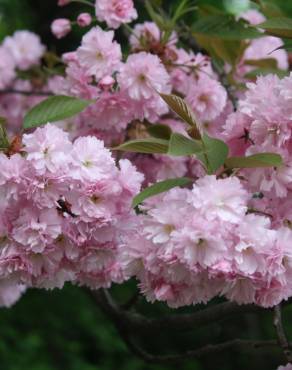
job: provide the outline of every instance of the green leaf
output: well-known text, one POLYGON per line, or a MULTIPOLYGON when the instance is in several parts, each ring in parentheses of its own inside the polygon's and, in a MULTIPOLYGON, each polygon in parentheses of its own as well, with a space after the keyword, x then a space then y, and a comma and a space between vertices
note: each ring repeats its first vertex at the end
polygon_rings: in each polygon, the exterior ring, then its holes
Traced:
POLYGON ((209 40, 209 45, 213 48, 213 52, 215 52, 219 58, 220 58, 228 63, 233 66, 235 66, 241 58, 244 52, 248 45, 249 44, 245 41, 223 40, 216 38, 211 37, 213 38, 208 38, 209 40))
POLYGON ((247 73, 244 77, 248 79, 254 79, 258 77, 259 76, 265 76, 269 74, 274 74, 281 78, 285 77, 289 75, 289 72, 284 70, 279 69, 261 68, 257 68, 247 73))
POLYGON ((6 119, 4 117, 0 117, 0 149, 5 149, 9 148, 10 145, 7 136, 6 127, 5 129, 6 119))
POLYGON ((179 117, 191 127, 196 129, 195 136, 196 139, 200 139, 202 130, 199 123, 196 118, 195 115, 192 110, 188 105, 183 99, 176 95, 171 94, 169 95, 160 93, 161 98, 166 102, 166 103, 179 117))
POLYGON ((126 142, 116 147, 111 149, 114 150, 125 151, 129 152, 144 153, 148 154, 155 153, 167 153, 168 151, 168 141, 166 140, 154 138, 147 138, 143 139, 139 139, 126 142))
POLYGON ((205 134, 202 138, 202 141, 204 149, 204 154, 197 154, 198 159, 200 159, 204 164, 207 170, 207 174, 212 174, 216 172, 225 162, 228 156, 229 149, 227 145, 222 141, 218 139, 212 138, 205 134))
POLYGON ((158 11, 158 6, 157 6, 154 8, 149 0, 148 0, 145 2, 145 6, 148 13, 153 22, 156 23, 161 30, 166 30, 168 25, 165 23, 167 23, 166 21, 158 11))
POLYGON ((226 158, 225 165, 227 168, 246 168, 269 167, 278 167, 282 165, 283 163, 281 156, 279 154, 271 153, 259 153, 257 154, 245 157, 231 157, 227 159, 226 158))
POLYGON ((202 144, 198 141, 193 140, 182 135, 177 133, 173 133, 170 138, 169 145, 168 154, 174 156, 185 156, 192 155, 198 153, 202 153, 203 149, 202 144))
POLYGON ((236 21, 233 16, 223 15, 211 15, 213 16, 202 17, 192 25, 192 32, 194 36, 199 35, 215 37, 219 39, 228 40, 239 40, 252 39, 257 38, 262 36, 262 33, 255 28, 248 25, 248 23, 242 20, 236 21))
POLYGON ((270 58, 265 58, 256 60, 250 59, 245 60, 244 63, 245 65, 252 66, 264 69, 277 69, 278 65, 277 64, 277 60, 272 57, 270 58))
POLYGON ((53 96, 43 101, 34 107, 28 112, 24 118, 23 126, 25 129, 30 128, 36 127, 49 122, 54 122, 68 118, 73 116, 81 112, 94 101, 78 99, 73 97, 65 96, 53 96))
POLYGON ((225 9, 230 13, 234 15, 239 15, 248 10, 249 10, 251 5, 249 0, 225 0, 224 3, 225 9))
POLYGON ((267 34, 279 37, 287 38, 291 39, 292 37, 292 19, 290 18, 282 17, 278 17, 276 18, 272 18, 256 26, 265 30, 267 34))
POLYGON ((169 126, 162 124, 155 124, 157 125, 152 125, 147 128, 148 133, 153 137, 161 139, 164 139, 169 140, 171 136, 172 132, 171 128, 169 126))
POLYGON ((153 185, 147 188, 140 193, 133 199, 132 206, 135 207, 146 199, 148 198, 167 191, 175 187, 180 186, 184 186, 189 184, 193 181, 192 180, 188 178, 182 177, 183 178, 178 178, 170 179, 160 182, 156 183, 153 185))

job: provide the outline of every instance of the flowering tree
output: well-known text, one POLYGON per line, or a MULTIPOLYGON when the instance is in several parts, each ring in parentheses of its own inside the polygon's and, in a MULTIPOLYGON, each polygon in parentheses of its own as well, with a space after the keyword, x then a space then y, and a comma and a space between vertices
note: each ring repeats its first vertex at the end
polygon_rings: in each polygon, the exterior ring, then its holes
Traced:
MULTIPOLYGON (((198 358, 232 348, 238 350, 275 346, 282 350, 288 362, 292 362, 292 352, 282 324, 281 307, 290 304, 292 293, 292 166, 292 75, 288 74, 289 56, 282 40, 292 38, 292 20, 273 16, 265 1, 228 1, 228 13, 203 3, 184 0, 171 11, 159 1, 143 1, 150 19, 141 24, 132 0, 97 0, 95 4, 86 0, 59 0, 59 6, 69 6, 72 1, 88 5, 88 13, 81 13, 74 22, 68 19, 54 19, 51 28, 57 39, 65 37, 73 26, 86 28, 79 47, 59 57, 47 51, 38 36, 28 31, 18 31, 6 37, 0 47, 1 128, 0 133, 0 205, 0 303, 9 307, 30 287, 50 289, 62 287, 66 281, 88 288, 88 292, 114 324, 130 350, 148 362, 166 362, 193 357, 198 358), (177 355, 154 355, 139 347, 132 334, 165 330, 188 330, 236 315, 273 309, 276 341, 234 339, 218 344, 211 344, 177 355), (136 296, 124 306, 117 304, 107 289, 114 283, 120 284, 135 278, 141 295, 151 302, 161 301, 170 307, 176 308, 204 303, 207 307, 192 313, 151 318, 134 311, 136 296), (115 32, 128 41, 120 44, 115 39, 115 32), (197 21, 189 23, 189 14, 195 14, 197 21), (215 297, 225 297, 218 303, 214 304, 215 297)), ((292 369, 290 363, 278 369, 292 369)))

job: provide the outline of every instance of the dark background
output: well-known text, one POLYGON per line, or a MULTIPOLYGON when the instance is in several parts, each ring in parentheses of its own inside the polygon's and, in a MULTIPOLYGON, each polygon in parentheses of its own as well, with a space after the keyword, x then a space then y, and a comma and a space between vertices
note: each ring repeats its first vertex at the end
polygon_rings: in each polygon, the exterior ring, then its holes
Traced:
MULTIPOLYGON (((148 369, 161 370, 174 369, 197 370, 262 370, 275 370, 280 363, 284 365, 285 361, 277 349, 266 352, 240 353, 228 352, 208 357, 201 361, 191 360, 179 365, 146 365, 129 352, 111 323, 101 312, 84 289, 67 285, 62 291, 29 290, 17 304, 10 309, 0 309, 0 369, 11 370, 116 370, 141 370, 148 369)), ((201 329, 192 328, 185 334, 170 332, 154 333, 150 336, 141 338, 137 332, 137 340, 141 341, 146 348, 157 353, 173 353, 194 348, 199 345, 234 338, 250 338, 255 339, 274 338, 271 312, 259 315, 252 314, 230 319, 201 329)), ((53 19, 59 17, 67 17, 74 20, 81 10, 88 10, 76 4, 61 8, 56 7, 57 0, 0 0, 0 40, 18 29, 29 29, 38 33, 49 49, 58 52, 74 50, 80 42, 81 32, 76 28, 66 39, 58 41, 50 34, 50 24, 53 19)), ((174 312, 161 304, 149 305, 141 298, 137 308, 148 315, 161 315, 174 312)), ((135 291, 135 282, 130 282, 125 285, 113 288, 113 293, 122 303, 135 291)), ((292 1, 275 0, 270 3, 279 6, 292 16, 292 1)), ((292 340, 292 310, 288 308, 284 312, 287 331, 292 340)), ((203 3, 213 3, 223 8, 223 2, 210 0, 203 3)), ((139 5, 140 16, 146 18, 145 10, 139 5)), ((176 1, 166 0, 166 8, 172 6, 176 1)), ((198 308, 189 308, 180 311, 191 311, 198 308)))

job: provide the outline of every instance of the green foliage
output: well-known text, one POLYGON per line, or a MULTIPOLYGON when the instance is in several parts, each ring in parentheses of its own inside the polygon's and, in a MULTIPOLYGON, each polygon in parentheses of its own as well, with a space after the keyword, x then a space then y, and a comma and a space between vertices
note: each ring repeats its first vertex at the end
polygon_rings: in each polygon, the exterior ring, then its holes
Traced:
POLYGON ((227 158, 229 149, 227 145, 223 141, 213 138, 212 138, 205 134, 202 138, 203 147, 204 151, 202 154, 197 154, 197 156, 204 164, 208 174, 212 174, 216 172, 225 162, 227 158))
POLYGON ((169 144, 168 154, 174 156, 186 156, 204 152, 203 151, 203 147, 202 144, 198 141, 193 140, 183 135, 177 133, 173 133, 171 136, 169 144))
POLYGON ((195 137, 199 139, 201 136, 201 132, 202 128, 201 128, 199 123, 196 118, 193 111, 183 99, 176 95, 170 94, 171 95, 163 94, 159 94, 161 97, 172 110, 185 122, 194 130, 195 128, 195 133, 193 130, 193 134, 195 134, 195 137))
POLYGON ((112 149, 115 150, 130 152, 144 153, 148 154, 155 153, 167 153, 168 149, 168 141, 166 140, 154 138, 144 138, 146 139, 141 139, 133 140, 126 142, 116 147, 112 149))
POLYGON ((43 101, 34 107, 25 115, 23 125, 25 129, 36 127, 49 122, 56 122, 73 116, 81 112, 92 103, 92 101, 74 98, 75 97, 61 96, 53 96, 43 101))
POLYGON ((7 135, 5 126, 6 122, 6 119, 2 117, 0 117, 0 150, 6 149, 9 148, 9 141, 7 135))
POLYGON ((169 140, 171 136, 172 132, 172 131, 169 126, 162 124, 158 124, 154 125, 150 125, 147 129, 148 132, 152 137, 162 139, 169 140))
POLYGON ((258 38, 262 35, 258 30, 250 26, 245 22, 241 20, 237 22, 232 16, 224 15, 210 15, 212 16, 203 17, 199 19, 194 23, 192 27, 192 31, 194 35, 202 35, 216 38, 226 40, 241 40, 258 38))
POLYGON ((271 153, 260 153, 245 157, 231 157, 225 160, 225 166, 228 168, 247 168, 268 167, 278 167, 282 165, 283 163, 281 156, 279 154, 271 153))
POLYGON ((183 178, 178 178, 163 180, 165 181, 158 182, 151 186, 150 186, 141 192, 133 199, 132 206, 135 207, 141 203, 146 199, 150 197, 154 196, 167 191, 175 187, 189 185, 192 181, 192 180, 188 178, 182 177, 183 178))
POLYGON ((266 31, 269 35, 280 37, 292 39, 292 19, 290 18, 282 17, 280 18, 273 18, 269 19, 263 23, 262 23, 258 26, 260 27, 266 31))

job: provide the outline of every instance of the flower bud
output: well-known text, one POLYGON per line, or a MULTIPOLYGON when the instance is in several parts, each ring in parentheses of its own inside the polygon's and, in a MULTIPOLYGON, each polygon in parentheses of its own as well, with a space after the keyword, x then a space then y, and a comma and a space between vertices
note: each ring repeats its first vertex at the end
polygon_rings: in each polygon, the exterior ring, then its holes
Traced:
POLYGON ((78 16, 77 20, 77 24, 81 27, 85 27, 90 25, 92 21, 92 18, 90 14, 88 13, 82 13, 78 16))
POLYGON ((108 76, 103 77, 99 82, 98 86, 103 90, 107 91, 111 89, 115 82, 114 78, 108 75, 108 76))
POLYGON ((71 21, 65 18, 60 18, 55 20, 54 20, 52 24, 51 25, 51 30, 54 35, 59 39, 65 37, 71 30, 71 21))
POLYGON ((71 0, 58 0, 58 6, 64 6, 70 3, 71 0))

